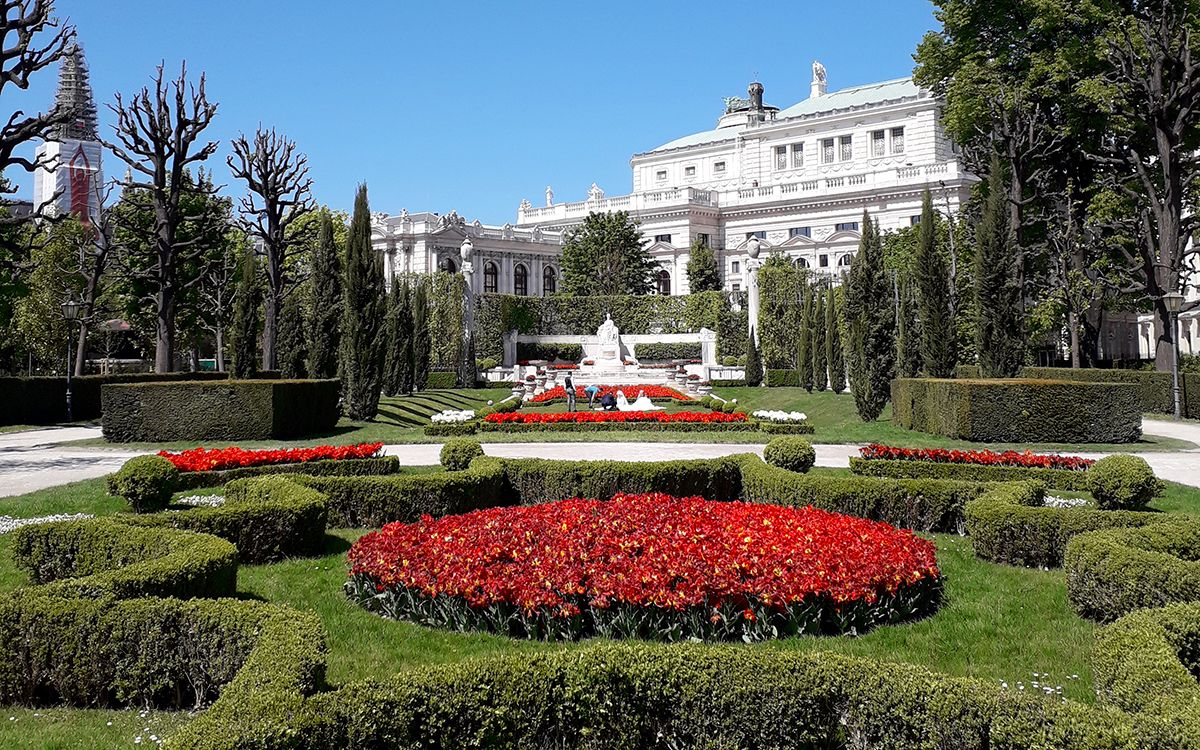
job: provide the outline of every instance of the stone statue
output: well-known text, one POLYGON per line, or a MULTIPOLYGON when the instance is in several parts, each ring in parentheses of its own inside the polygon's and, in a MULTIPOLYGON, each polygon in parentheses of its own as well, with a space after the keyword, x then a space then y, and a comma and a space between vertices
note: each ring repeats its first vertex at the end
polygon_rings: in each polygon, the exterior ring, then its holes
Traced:
POLYGON ((519 212, 528 212, 532 207, 531 202, 527 199, 522 199, 519 206, 519 212))
POLYGON ((597 332, 597 336, 602 346, 615 345, 619 339, 619 329, 612 320, 610 314, 606 314, 606 320, 602 323, 597 332))
POLYGON ((553 205, 553 201, 554 195, 552 188, 548 185, 545 191, 545 205, 548 207, 553 205))
POLYGON ((813 82, 826 83, 826 68, 819 61, 814 61, 812 65, 813 75, 813 82))
POLYGON ((593 182, 587 193, 589 201, 598 201, 603 199, 605 195, 604 191, 594 182, 593 182))

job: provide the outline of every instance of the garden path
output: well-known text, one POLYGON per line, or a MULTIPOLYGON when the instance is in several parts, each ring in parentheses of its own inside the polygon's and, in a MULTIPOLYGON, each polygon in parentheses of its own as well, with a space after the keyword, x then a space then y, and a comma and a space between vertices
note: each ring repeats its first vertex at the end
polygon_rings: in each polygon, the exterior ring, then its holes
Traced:
MULTIPOLYGON (((0 497, 17 495, 84 479, 102 476, 115 470, 126 460, 140 452, 125 449, 63 446, 64 442, 101 437, 100 429, 93 427, 54 427, 0 434, 0 497)), ((751 451, 761 455, 763 446, 743 444, 596 442, 540 443, 484 443, 486 454, 509 458, 531 457, 561 460, 599 460, 651 461, 712 458, 751 451)), ((1200 449, 1187 451, 1139 453, 1161 478, 1200 487, 1200 449)), ((403 465, 436 465, 441 445, 435 444, 385 445, 385 453, 398 456, 403 465)), ((1143 419, 1145 433, 1182 439, 1200 445, 1200 424, 1143 419)), ((825 467, 847 467, 850 457, 857 455, 857 445, 815 444, 816 464, 825 467)), ((1094 459, 1105 454, 1084 452, 1077 454, 1094 459)))

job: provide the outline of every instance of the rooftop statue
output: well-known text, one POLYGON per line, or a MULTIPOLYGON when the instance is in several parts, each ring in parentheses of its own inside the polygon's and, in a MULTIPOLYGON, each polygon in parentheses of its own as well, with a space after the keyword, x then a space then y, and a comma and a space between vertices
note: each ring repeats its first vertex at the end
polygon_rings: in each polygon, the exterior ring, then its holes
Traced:
POLYGON ((812 65, 813 75, 813 81, 822 83, 826 82, 826 68, 819 61, 814 61, 812 65))

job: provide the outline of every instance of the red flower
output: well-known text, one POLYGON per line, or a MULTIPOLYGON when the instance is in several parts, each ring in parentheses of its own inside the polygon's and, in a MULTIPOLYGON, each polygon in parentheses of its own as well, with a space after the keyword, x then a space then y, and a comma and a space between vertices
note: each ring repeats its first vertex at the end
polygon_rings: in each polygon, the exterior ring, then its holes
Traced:
POLYGON ((740 413, 727 414, 720 412, 684 412, 670 413, 657 411, 653 412, 633 411, 627 412, 589 411, 581 412, 541 413, 530 411, 521 412, 492 413, 483 418, 487 422, 497 424, 545 424, 568 423, 634 423, 641 422, 664 423, 730 423, 747 421, 747 415, 740 413))
POLYGON ((956 463, 1033 468, 1040 468, 1082 471, 1090 467, 1095 460, 1074 456, 1035 454, 1029 451, 1021 452, 1015 451, 995 452, 988 450, 974 450, 966 451, 943 449, 921 449, 894 447, 878 444, 871 444, 860 448, 860 454, 865 459, 924 461, 940 463, 956 463))
POLYGON ((219 449, 194 448, 177 454, 161 450, 158 455, 167 458, 181 471, 205 471, 289 463, 298 463, 321 460, 362 459, 380 456, 383 443, 364 443, 356 445, 336 446, 321 446, 306 448, 250 450, 237 447, 230 447, 219 449))
MULTIPOLYGON (((597 398, 610 394, 615 397, 617 391, 621 390, 628 394, 642 392, 650 399, 664 399, 689 400, 688 396, 672 388, 656 385, 605 385, 600 387, 597 398)), ((560 385, 547 390, 533 398, 530 402, 537 404, 553 402, 559 400, 565 400, 566 394, 564 387, 560 385)), ((576 393, 577 399, 587 398, 584 386, 576 386, 576 393)))

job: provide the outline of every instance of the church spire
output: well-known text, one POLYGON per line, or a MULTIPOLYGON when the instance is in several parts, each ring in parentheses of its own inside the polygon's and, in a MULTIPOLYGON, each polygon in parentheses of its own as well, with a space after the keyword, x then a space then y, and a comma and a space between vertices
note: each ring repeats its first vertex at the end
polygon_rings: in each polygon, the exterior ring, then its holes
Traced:
POLYGON ((90 83, 89 71, 82 49, 77 43, 73 43, 64 56, 61 63, 58 89, 56 95, 55 106, 56 110, 64 110, 71 113, 70 120, 57 126, 53 132, 53 137, 57 140, 98 141, 97 112, 90 83))

